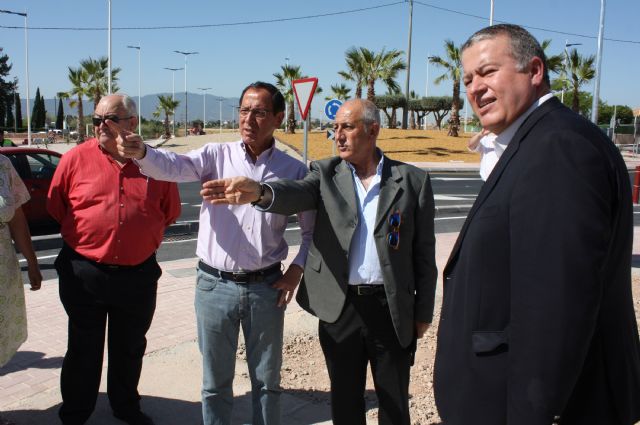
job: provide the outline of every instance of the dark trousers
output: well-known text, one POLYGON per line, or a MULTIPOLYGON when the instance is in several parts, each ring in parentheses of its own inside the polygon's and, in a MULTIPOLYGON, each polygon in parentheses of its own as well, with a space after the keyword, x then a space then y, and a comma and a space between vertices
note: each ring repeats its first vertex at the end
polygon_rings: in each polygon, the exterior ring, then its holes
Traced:
POLYGON ((157 284, 161 271, 154 254, 138 266, 122 267, 101 265, 83 257, 65 245, 55 261, 55 266, 59 276, 59 290, 60 298, 69 318, 68 333, 68 346, 61 370, 61 393, 63 401, 59 414, 64 424, 83 424, 89 417, 94 409, 99 389, 102 367, 106 326, 108 321, 108 357, 107 392, 112 409, 118 412, 125 413, 139 410, 139 395, 137 391, 146 344, 145 335, 149 328, 155 311, 157 284))
POLYGON ((335 323, 319 322, 319 336, 331 382, 331 405, 333 424, 338 425, 366 425, 366 416, 364 396, 366 381, 367 364, 370 362, 375 389, 379 404, 379 425, 409 425, 408 391, 411 360, 413 353, 413 347, 403 348, 398 341, 384 294, 369 295, 361 296, 349 293, 343 311, 335 323))

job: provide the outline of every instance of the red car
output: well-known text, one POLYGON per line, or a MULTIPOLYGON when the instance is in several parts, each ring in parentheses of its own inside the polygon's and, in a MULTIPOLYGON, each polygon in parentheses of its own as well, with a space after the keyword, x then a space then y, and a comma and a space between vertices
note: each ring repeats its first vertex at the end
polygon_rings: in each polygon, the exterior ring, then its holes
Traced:
POLYGON ((31 198, 23 207, 29 226, 32 235, 39 235, 59 232, 59 224, 47 213, 46 206, 47 195, 53 175, 61 157, 59 153, 50 150, 34 147, 24 146, 20 147, 0 147, 0 154, 8 157, 29 191, 31 198))

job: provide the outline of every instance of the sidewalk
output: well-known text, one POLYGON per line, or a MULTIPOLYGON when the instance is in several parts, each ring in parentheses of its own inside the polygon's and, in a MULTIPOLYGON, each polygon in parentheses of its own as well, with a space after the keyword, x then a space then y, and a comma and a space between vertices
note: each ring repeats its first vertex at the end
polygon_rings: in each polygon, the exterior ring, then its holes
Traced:
MULTIPOLYGON (((148 343, 139 389, 142 396, 142 408, 160 425, 200 424, 200 413, 201 358, 196 343, 195 316, 193 307, 196 258, 161 263, 163 274, 159 282, 157 307, 152 326, 147 335, 148 343)), ((67 319, 58 296, 57 279, 45 281, 40 291, 26 293, 29 330, 28 340, 12 360, 0 372, 0 410, 2 417, 21 425, 51 425, 59 423, 57 413, 61 400, 59 390, 60 367, 66 349, 67 319)), ((291 394, 305 392, 305 388, 284 388, 283 398, 283 425, 331 424, 329 405, 323 402, 313 403, 291 394)), ((233 424, 251 423, 250 384, 245 361, 241 357, 236 364, 234 387, 235 399, 233 424)), ((288 306, 285 318, 285 342, 303 333, 316 334, 317 320, 294 303, 288 306)), ((97 408, 86 425, 114 425, 123 423, 113 418, 106 396, 105 366, 97 408)), ((441 271, 458 234, 437 234, 437 257, 438 267, 441 271)), ((286 265, 294 258, 298 247, 291 247, 286 265)), ((441 303, 441 286, 439 281, 436 305, 441 303)))

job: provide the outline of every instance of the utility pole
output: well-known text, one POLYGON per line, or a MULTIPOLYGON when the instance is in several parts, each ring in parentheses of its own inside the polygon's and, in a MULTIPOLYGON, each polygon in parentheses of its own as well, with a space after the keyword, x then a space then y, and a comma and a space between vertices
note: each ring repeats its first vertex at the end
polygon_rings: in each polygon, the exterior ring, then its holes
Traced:
POLYGON ((407 69, 405 87, 405 96, 407 104, 403 110, 402 129, 407 129, 408 116, 409 92, 410 77, 411 57, 412 28, 413 0, 409 0, 409 30, 408 37, 407 60, 407 69))

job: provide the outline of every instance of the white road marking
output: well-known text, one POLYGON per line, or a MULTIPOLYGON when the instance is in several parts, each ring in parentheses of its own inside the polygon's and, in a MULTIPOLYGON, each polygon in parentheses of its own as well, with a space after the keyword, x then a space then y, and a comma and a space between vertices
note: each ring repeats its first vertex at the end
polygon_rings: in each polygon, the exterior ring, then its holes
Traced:
POLYGON ((432 182, 433 181, 437 180, 440 181, 473 181, 480 180, 482 179, 478 176, 479 177, 431 177, 432 182))

